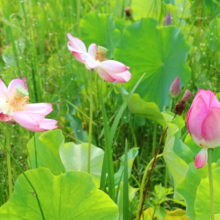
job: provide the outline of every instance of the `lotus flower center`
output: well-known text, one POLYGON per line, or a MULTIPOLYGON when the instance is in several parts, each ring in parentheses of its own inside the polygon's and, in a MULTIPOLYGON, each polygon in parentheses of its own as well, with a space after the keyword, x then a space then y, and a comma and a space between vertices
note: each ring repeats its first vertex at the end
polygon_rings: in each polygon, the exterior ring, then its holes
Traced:
POLYGON ((8 115, 11 116, 16 112, 19 111, 25 111, 27 108, 26 104, 28 104, 29 99, 29 95, 28 91, 23 88, 18 86, 10 93, 12 94, 7 94, 6 93, 4 101, 1 97, 0 102, 0 108, 3 113, 8 115))
POLYGON ((103 47, 99 46, 98 45, 97 50, 95 54, 95 60, 102 61, 109 59, 106 57, 108 49, 107 49, 103 47))

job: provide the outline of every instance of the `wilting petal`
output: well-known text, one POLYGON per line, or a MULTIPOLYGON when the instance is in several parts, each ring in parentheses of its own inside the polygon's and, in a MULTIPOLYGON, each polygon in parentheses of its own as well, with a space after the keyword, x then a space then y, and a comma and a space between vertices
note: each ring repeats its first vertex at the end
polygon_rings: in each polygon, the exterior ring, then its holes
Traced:
POLYGON ((107 72, 99 67, 95 69, 97 73, 98 73, 101 78, 109 82, 113 82, 116 80, 110 76, 107 72))
POLYGON ((121 73, 115 74, 109 74, 114 80, 116 82, 121 83, 128 82, 129 81, 131 77, 131 73, 128 71, 126 71, 121 73))
POLYGON ((126 66, 122 63, 117 61, 111 60, 107 60, 102 62, 101 63, 101 68, 107 72, 107 73, 112 74, 117 74, 123 72, 124 72, 129 69, 131 68, 126 66))
POLYGON ((186 89, 184 94, 182 98, 182 100, 184 103, 188 101, 189 99, 193 97, 193 93, 191 92, 187 89, 186 89))
POLYGON ((10 93, 13 92, 14 88, 15 88, 19 86, 24 88, 25 90, 26 86, 23 80, 21 79, 15 79, 13 80, 9 83, 8 90, 8 94, 12 94, 10 93))
POLYGON ((188 111, 187 120, 187 126, 192 138, 196 143, 198 145, 200 145, 200 141, 203 139, 202 132, 202 125, 208 113, 208 109, 204 101, 201 96, 196 100, 196 101, 192 109, 191 107, 189 113, 188 111))
POLYGON ((7 93, 7 88, 3 81, 0 79, 0 96, 5 96, 7 93))
POLYGON ((75 52, 81 52, 79 51, 83 52, 87 52, 86 49, 86 47, 84 43, 79 39, 75 37, 71 36, 72 35, 68 33, 67 36, 69 40, 69 43, 72 48, 75 52))
POLYGON ((96 60, 91 56, 88 54, 82 54, 81 57, 86 66, 90 67, 89 68, 93 69, 99 66, 100 64, 100 62, 96 60))
POLYGON ((220 146, 220 109, 218 108, 212 108, 211 110, 205 119, 202 125, 202 135, 207 144, 207 147, 212 148, 214 148, 220 146))
POLYGON ((195 159, 195 165, 196 169, 197 169, 201 168, 205 166, 207 162, 207 148, 202 148, 202 149, 197 155, 195 159))
POLYGON ((88 54, 94 58, 95 59, 96 58, 97 50, 97 45, 94 43, 93 43, 89 46, 88 50, 88 54))
POLYGON ((26 111, 34 113, 40 113, 46 115, 53 111, 52 104, 48 103, 38 103, 34 104, 27 104, 27 109, 26 111))
POLYGON ((0 115, 0 121, 7 122, 12 120, 12 117, 5 114, 1 112, 0 115))

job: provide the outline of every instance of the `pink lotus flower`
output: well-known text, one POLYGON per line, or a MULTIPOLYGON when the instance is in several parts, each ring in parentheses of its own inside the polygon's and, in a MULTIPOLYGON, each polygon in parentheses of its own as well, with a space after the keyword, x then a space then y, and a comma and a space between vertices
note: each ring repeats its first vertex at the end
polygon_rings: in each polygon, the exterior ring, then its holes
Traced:
POLYGON ((180 82, 179 75, 173 82, 170 87, 170 89, 169 94, 170 98, 176 98, 178 95, 179 97, 179 95, 181 91, 180 86, 180 82))
POLYGON ((94 69, 100 76, 103 79, 110 82, 116 82, 121 83, 129 81, 131 77, 131 73, 127 70, 131 68, 126 66, 122 63, 117 61, 111 60, 106 60, 105 56, 107 51, 106 49, 101 47, 97 47, 97 45, 93 43, 90 45, 87 52, 85 44, 79 39, 70 35, 68 32, 67 36, 69 40, 67 45, 68 49, 72 52, 73 56, 80 62, 85 64, 86 68, 90 70, 94 69))
POLYGON ((6 86, 0 78, 0 121, 8 123, 14 123, 16 122, 27 129, 33 131, 44 131, 57 128, 56 123, 58 121, 50 119, 45 119, 45 116, 50 113, 53 109, 51 104, 45 103, 29 104, 29 97, 28 89, 25 76, 23 79, 15 79, 10 82, 8 88, 6 86))
POLYGON ((200 89, 195 97, 189 110, 187 116, 187 126, 190 134, 195 143, 203 148, 198 154, 195 159, 195 168, 202 168, 207 162, 207 148, 214 148, 220 146, 220 103, 217 98, 215 94, 210 90, 207 91, 200 89))

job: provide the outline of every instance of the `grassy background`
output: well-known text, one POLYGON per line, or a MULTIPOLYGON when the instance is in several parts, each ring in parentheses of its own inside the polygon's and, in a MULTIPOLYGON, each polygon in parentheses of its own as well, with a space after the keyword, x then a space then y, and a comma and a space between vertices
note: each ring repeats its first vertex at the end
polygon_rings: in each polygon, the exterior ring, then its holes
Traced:
MULTIPOLYGON (((0 0, 0 76, 7 85, 14 78, 26 76, 30 92, 30 102, 49 102, 53 104, 54 111, 49 116, 57 120, 59 127, 63 132, 67 141, 88 140, 89 88, 89 81, 88 72, 83 65, 77 62, 67 48, 67 40, 66 33, 70 33, 75 36, 80 37, 79 23, 81 18, 91 11, 98 11, 102 13, 111 13, 115 16, 133 23, 133 19, 126 18, 122 8, 131 4, 131 1, 124 1, 74 0, 56 0, 8 1, 0 0)), ((218 27, 210 26, 211 20, 219 15, 211 7, 211 11, 205 11, 206 1, 201 2, 201 25, 198 27, 198 7, 195 0, 191 7, 191 16, 185 19, 191 31, 187 39, 191 46, 188 62, 192 72, 192 78, 186 87, 195 93, 200 88, 211 89, 215 92, 219 92, 219 45, 217 40, 215 50, 210 44, 210 38, 218 38, 218 27)), ((135 162, 132 174, 137 180, 141 179, 145 167, 152 155, 152 145, 157 146, 162 128, 153 122, 130 114, 127 109, 121 120, 113 146, 113 153, 116 170, 119 166, 118 159, 124 152, 124 140, 128 137, 129 148, 136 146, 141 147, 139 155, 139 162, 135 162)), ((96 92, 97 85, 100 84, 105 101, 108 117, 111 122, 123 101, 122 97, 116 92, 112 84, 103 82, 100 78, 96 77, 96 84, 94 88, 94 121, 97 125, 93 127, 93 143, 102 148, 104 147, 104 142, 102 118, 98 92, 96 92)), ((16 124, 13 128, 11 150, 24 170, 28 170, 26 144, 33 134, 16 124)), ((6 153, 0 145, 0 206, 6 202, 8 197, 6 153)), ((151 181, 151 191, 154 184, 164 181, 164 163, 159 160, 151 181)), ((137 195, 130 206, 131 214, 135 212, 138 199, 137 195)), ((20 173, 13 164, 12 173, 14 182, 20 173)), ((2 122, 0 128, 0 138, 4 139, 5 128, 2 122)), ((129 183, 135 187, 139 186, 132 178, 129 183)), ((172 187, 172 179, 169 183, 172 187)), ((170 203, 171 209, 174 204, 170 203)), ((164 10, 162 17, 166 14, 164 10)), ((186 110, 183 115, 185 118, 186 110)))

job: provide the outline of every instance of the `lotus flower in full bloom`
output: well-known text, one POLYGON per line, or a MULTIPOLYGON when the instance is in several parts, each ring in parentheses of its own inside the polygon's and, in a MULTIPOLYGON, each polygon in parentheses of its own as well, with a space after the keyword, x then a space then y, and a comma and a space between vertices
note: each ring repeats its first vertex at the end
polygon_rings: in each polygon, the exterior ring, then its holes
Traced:
POLYGON ((34 131, 39 132, 57 128, 56 124, 57 120, 47 119, 44 117, 53 110, 51 103, 43 103, 29 104, 29 96, 28 89, 25 76, 23 79, 15 79, 10 82, 8 88, 6 86, 0 78, 0 121, 8 123, 14 123, 16 122, 30 131, 34 131))
POLYGON ((68 32, 67 36, 69 40, 67 46, 68 48, 72 53, 76 60, 77 60, 82 63, 84 63, 87 69, 92 70, 94 69, 99 75, 101 78, 107 81, 112 82, 116 82, 121 83, 129 81, 131 77, 131 73, 127 70, 131 68, 126 66, 122 63, 114 60, 106 60, 107 58, 105 57, 107 50, 105 48, 98 46, 94 43, 91 44, 88 49, 88 53, 85 45, 81 40, 77 38, 72 36, 68 32))
POLYGON ((214 148, 220 146, 220 103, 217 98, 215 94, 210 90, 207 91, 202 89, 201 88, 195 97, 189 110, 187 116, 187 126, 190 134, 195 143, 203 149, 196 155, 195 161, 195 166, 197 169, 202 167, 206 165, 207 161, 207 152, 208 148, 214 148))

